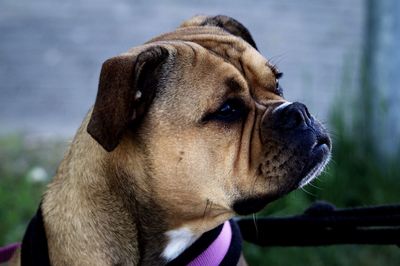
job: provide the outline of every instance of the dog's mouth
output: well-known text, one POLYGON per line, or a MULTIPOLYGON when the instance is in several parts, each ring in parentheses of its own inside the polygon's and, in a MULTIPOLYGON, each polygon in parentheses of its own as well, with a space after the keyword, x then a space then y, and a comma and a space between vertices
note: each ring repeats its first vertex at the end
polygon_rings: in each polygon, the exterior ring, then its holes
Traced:
MULTIPOLYGON (((281 178, 287 180, 285 189, 279 189, 280 192, 294 189, 305 185, 311 182, 323 169, 329 161, 331 148, 331 141, 327 132, 320 122, 311 115, 304 104, 297 102, 293 103, 285 102, 275 107, 272 112, 266 112, 263 116, 262 120, 261 133, 267 150, 276 150, 280 151, 280 156, 272 158, 275 161, 280 159, 280 165, 286 165, 284 169, 277 170, 287 174, 280 174, 281 178)), ((269 170, 267 168, 264 172, 268 174, 269 170)))
POLYGON ((268 193, 264 195, 253 196, 244 198, 236 201, 233 205, 233 209, 237 214, 242 215, 246 215, 257 212, 264 208, 267 204, 277 199, 293 190, 297 188, 301 188, 305 186, 314 180, 323 170, 328 163, 330 159, 331 144, 329 138, 326 141, 316 144, 311 151, 308 162, 299 176, 295 179, 294 183, 289 177, 288 179, 287 184, 281 184, 277 191, 268 193))
POLYGON ((331 142, 327 135, 322 135, 324 136, 319 137, 316 142, 311 149, 310 155, 309 162, 304 169, 301 175, 301 178, 298 184, 298 187, 302 188, 314 180, 317 176, 321 174, 323 170, 329 161, 330 160, 331 142))
POLYGON ((287 183, 283 182, 276 191, 272 192, 270 191, 263 195, 251 196, 235 201, 232 207, 235 212, 240 215, 246 215, 258 212, 264 208, 269 203, 297 188, 302 188, 311 182, 318 176, 319 176, 329 161, 331 156, 331 145, 328 137, 327 140, 316 144, 312 149, 308 158, 308 162, 299 176, 293 179, 289 178, 287 179, 287 183))

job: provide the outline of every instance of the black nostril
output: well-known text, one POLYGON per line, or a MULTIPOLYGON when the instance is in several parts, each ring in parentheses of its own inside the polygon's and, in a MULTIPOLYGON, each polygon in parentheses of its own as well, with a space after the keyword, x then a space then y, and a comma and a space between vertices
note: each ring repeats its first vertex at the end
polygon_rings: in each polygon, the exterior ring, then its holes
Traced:
POLYGON ((281 123, 282 127, 288 129, 293 129, 300 128, 304 126, 311 125, 312 117, 308 111, 305 105, 301 103, 296 102, 289 105, 283 109, 278 113, 279 118, 278 118, 281 123))
POLYGON ((293 119, 295 123, 295 127, 296 125, 297 127, 301 125, 305 120, 304 115, 301 111, 297 110, 295 111, 294 111, 292 115, 294 117, 290 118, 293 119))

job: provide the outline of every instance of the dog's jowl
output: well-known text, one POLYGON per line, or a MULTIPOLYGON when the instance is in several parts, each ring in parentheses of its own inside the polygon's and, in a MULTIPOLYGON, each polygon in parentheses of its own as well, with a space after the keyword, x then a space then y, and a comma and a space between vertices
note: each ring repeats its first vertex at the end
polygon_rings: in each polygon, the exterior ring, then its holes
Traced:
POLYGON ((231 217, 258 212, 271 201, 309 182, 321 172, 330 157, 331 142, 324 128, 309 112, 305 104, 285 101, 278 81, 282 74, 260 54, 252 37, 247 29, 234 19, 223 16, 197 16, 185 22, 175 31, 159 36, 140 46, 107 60, 102 67, 96 101, 82 124, 58 169, 57 173, 44 195, 37 214, 27 230, 19 259, 23 265, 141 265, 184 264, 199 265, 200 261, 208 260, 213 265, 244 264, 240 249, 234 250, 232 242, 240 241, 240 233, 231 217))

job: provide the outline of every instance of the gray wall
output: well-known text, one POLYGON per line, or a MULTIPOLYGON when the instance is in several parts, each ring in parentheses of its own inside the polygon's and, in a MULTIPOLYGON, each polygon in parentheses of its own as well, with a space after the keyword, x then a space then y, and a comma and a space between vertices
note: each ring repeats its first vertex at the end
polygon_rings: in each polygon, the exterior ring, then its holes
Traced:
POLYGON ((195 14, 225 14, 235 17, 250 29, 262 53, 280 68, 286 74, 281 82, 290 101, 304 101, 319 118, 326 121, 333 99, 348 97, 357 80, 364 13, 362 0, 321 0, 239 1, 147 1, 117 0, 113 1, 99 0, 70 1, 52 0, 1 0, 0 5, 0 134, 22 130, 35 135, 57 135, 71 137, 95 98, 100 67, 104 60, 125 51, 130 47, 139 45, 154 36, 174 29, 183 20, 195 14), (346 75, 349 79, 343 82, 346 75))

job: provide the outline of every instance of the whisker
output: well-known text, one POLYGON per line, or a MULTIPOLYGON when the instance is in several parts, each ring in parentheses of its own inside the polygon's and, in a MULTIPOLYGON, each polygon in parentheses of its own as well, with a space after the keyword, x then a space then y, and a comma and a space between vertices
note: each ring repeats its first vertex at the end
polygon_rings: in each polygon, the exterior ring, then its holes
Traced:
POLYGON ((269 62, 274 65, 280 64, 285 58, 286 55, 287 57, 287 52, 285 53, 278 54, 269 58, 268 59, 269 62))
POLYGON ((253 221, 255 228, 257 239, 258 237, 258 228, 256 220, 257 220, 256 215, 255 213, 252 214, 253 220, 253 221))
POLYGON ((254 194, 255 190, 255 186, 258 178, 258 176, 256 172, 253 177, 254 177, 254 181, 252 185, 251 194, 254 194))
POLYGON ((303 187, 300 187, 301 190, 310 195, 313 197, 315 197, 317 196, 312 193, 308 191, 303 187))
POLYGON ((209 205, 210 201, 208 198, 206 201, 206 205, 204 210, 203 213, 203 220, 204 220, 206 215, 207 209, 209 205))
POLYGON ((311 182, 309 184, 310 186, 319 190, 321 190, 323 189, 319 187, 311 182))
POLYGON ((332 158, 331 157, 329 165, 327 165, 328 170, 331 166, 331 164, 336 165, 337 165, 337 162, 332 158))

